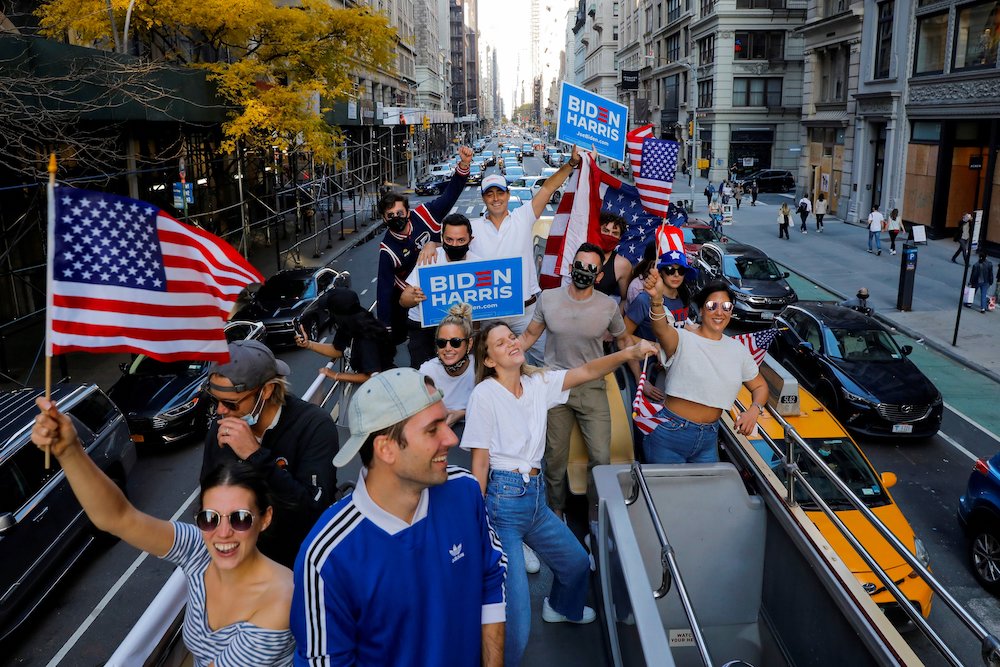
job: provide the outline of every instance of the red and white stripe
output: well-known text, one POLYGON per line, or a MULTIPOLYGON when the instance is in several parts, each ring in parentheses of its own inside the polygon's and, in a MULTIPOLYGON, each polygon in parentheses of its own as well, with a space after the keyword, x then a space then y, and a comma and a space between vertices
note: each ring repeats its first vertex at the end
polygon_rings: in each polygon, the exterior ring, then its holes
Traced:
POLYGON ((644 393, 644 387, 647 375, 646 368, 646 360, 644 360, 643 367, 638 383, 636 394, 633 403, 633 410, 632 414, 635 425, 644 435, 650 434, 657 426, 666 420, 662 418, 658 418, 655 416, 663 407, 663 406, 650 400, 644 393))
POLYGON ((642 145, 645 139, 654 137, 653 125, 649 124, 631 131, 627 133, 627 149, 631 168, 636 188, 639 192, 641 202, 645 210, 654 215, 667 218, 669 208, 670 196, 672 192, 672 183, 654 179, 646 179, 640 177, 642 150, 642 145))

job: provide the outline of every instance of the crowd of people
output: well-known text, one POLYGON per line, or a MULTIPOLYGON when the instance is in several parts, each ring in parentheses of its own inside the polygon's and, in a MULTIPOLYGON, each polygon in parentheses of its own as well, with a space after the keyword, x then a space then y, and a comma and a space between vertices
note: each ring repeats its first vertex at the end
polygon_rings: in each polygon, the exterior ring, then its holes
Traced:
MULTIPOLYGON (((183 635, 196 665, 520 665, 532 623, 528 577, 543 561, 554 575, 540 615, 545 623, 591 623, 597 616, 587 603, 591 559, 565 521, 570 433, 579 424, 591 468, 610 462, 611 417, 606 384, 609 374, 626 364, 635 376, 649 357, 655 370, 644 391, 662 406, 659 425, 637 448, 637 457, 649 463, 717 461, 716 436, 721 415, 743 384, 751 390, 754 405, 735 422, 739 432, 751 433, 767 399, 767 389, 747 348, 725 335, 736 297, 723 282, 695 289, 696 273, 681 250, 659 254, 653 238, 635 267, 615 250, 628 224, 610 213, 601 218, 599 242, 579 245, 563 287, 539 290, 531 229, 556 190, 583 158, 576 151, 527 204, 510 212, 506 178, 488 175, 479 187, 487 210, 478 220, 448 213, 465 183, 471 151, 462 147, 453 181, 437 199, 411 209, 407 197, 388 191, 377 206, 387 228, 379 253, 377 309, 370 314, 350 288, 333 288, 323 297, 336 331, 327 343, 297 332, 296 344, 330 360, 348 356, 348 371, 322 371, 355 389, 345 409, 350 436, 341 446, 336 425, 326 411, 291 394, 287 378, 291 369, 259 341, 230 343, 230 360, 212 365, 203 391, 214 415, 204 444, 200 498, 192 522, 159 520, 137 510, 85 454, 71 420, 42 398, 31 439, 55 455, 88 515, 98 527, 182 568, 188 579, 188 606, 183 635), (415 314, 426 298, 414 274, 418 264, 521 256, 524 315, 474 322, 470 305, 456 303, 436 326, 425 327, 415 314), (362 469, 351 490, 337 489, 337 471, 359 458, 362 469), (448 466, 448 451, 457 445, 471 454, 471 471, 448 466), (412 368, 396 368, 396 351, 405 341, 412 368)), ((596 519, 597 496, 588 473, 588 519, 596 519)))

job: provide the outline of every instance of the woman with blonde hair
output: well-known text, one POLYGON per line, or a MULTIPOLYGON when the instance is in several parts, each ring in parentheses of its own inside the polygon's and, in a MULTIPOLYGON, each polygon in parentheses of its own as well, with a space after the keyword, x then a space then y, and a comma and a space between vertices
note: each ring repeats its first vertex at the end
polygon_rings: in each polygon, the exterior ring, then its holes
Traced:
POLYGON ((777 220, 779 227, 778 238, 782 238, 789 239, 788 229, 789 231, 791 210, 787 203, 782 203, 777 215, 777 220))
POLYGON ((435 333, 436 356, 420 365, 419 372, 433 379, 436 386, 444 393, 444 404, 447 411, 447 424, 451 427, 465 417, 467 405, 475 383, 475 362, 470 356, 473 332, 472 321, 472 307, 465 303, 456 303, 449 309, 448 313, 437 326, 435 333))

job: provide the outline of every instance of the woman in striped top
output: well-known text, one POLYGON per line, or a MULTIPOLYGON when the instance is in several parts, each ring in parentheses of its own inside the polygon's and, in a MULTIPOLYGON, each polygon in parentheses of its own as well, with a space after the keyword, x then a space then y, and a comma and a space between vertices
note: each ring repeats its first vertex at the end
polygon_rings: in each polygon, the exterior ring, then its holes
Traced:
POLYGON ((78 500, 94 525, 145 551, 180 566, 188 579, 187 611, 183 629, 184 643, 193 655, 196 667, 255 667, 291 665, 294 642, 288 625, 293 585, 292 572, 261 554, 256 547, 258 535, 270 524, 272 513, 263 479, 250 465, 239 463, 221 465, 203 478, 200 502, 194 525, 157 519, 142 512, 130 504, 120 489, 101 471, 84 450, 71 420, 46 399, 36 400, 41 411, 32 429, 32 441, 41 448, 47 447, 58 460, 78 500))

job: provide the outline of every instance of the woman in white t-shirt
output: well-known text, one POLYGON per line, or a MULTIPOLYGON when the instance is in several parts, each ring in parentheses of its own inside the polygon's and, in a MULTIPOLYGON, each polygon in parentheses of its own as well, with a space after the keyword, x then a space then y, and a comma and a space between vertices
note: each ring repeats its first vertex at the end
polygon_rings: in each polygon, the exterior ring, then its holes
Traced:
POLYGON ((474 362, 470 356, 472 333, 472 306, 464 303, 456 303, 450 308, 448 313, 439 324, 435 333, 436 357, 425 362, 419 367, 419 372, 433 379, 437 388, 441 390, 444 396, 443 402, 447 411, 447 424, 451 427, 465 417, 467 405, 475 383, 475 375, 474 362))
POLYGON ((505 665, 519 665, 528 640, 531 619, 530 596, 522 546, 526 542, 553 571, 551 594, 543 601, 542 616, 546 622, 590 623, 597 617, 593 609, 585 606, 590 565, 587 554, 569 528, 548 508, 544 479, 540 471, 545 445, 548 409, 567 402, 570 388, 601 378, 629 359, 641 359, 656 352, 657 346, 647 340, 569 370, 545 370, 527 366, 518 338, 505 322, 493 321, 484 326, 477 336, 474 350, 477 383, 468 405, 467 419, 461 447, 472 451, 472 470, 485 494, 488 517, 501 542, 507 557, 506 592, 505 665))
POLYGON ((886 222, 886 230, 888 231, 890 239, 890 255, 896 255, 896 239, 902 229, 902 225, 900 220, 898 208, 892 209, 886 222))
POLYGON ((666 376, 664 408, 655 416, 661 422, 642 442, 647 463, 701 463, 718 461, 717 445, 719 420, 723 411, 731 407, 742 384, 751 391, 753 403, 736 421, 737 431, 746 435, 752 432, 768 398, 768 387, 747 347, 724 334, 730 320, 736 297, 726 283, 719 280, 709 281, 692 299, 701 315, 701 324, 696 330, 678 329, 668 324, 659 288, 660 275, 652 273, 645 285, 651 297, 650 309, 653 328, 665 356, 674 360, 666 376))

